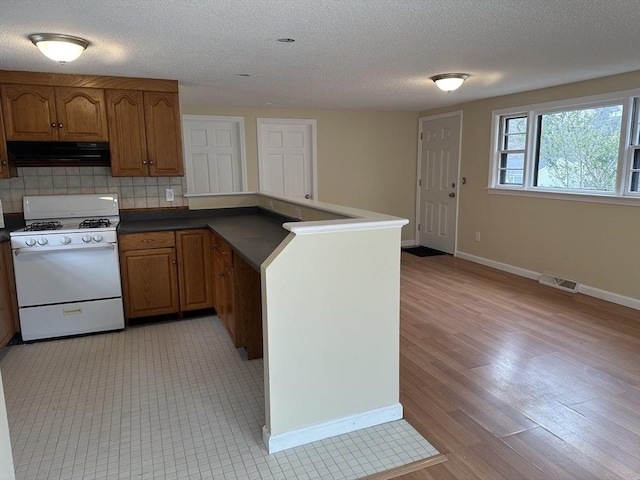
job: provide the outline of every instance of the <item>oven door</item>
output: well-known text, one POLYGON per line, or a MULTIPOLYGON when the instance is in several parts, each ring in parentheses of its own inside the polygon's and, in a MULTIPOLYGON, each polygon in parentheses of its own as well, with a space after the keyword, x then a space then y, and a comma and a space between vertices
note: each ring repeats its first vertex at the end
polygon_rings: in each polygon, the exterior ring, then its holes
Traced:
POLYGON ((121 297, 120 271, 116 244, 104 244, 102 245, 88 245, 77 248, 57 247, 44 247, 14 250, 14 267, 18 304, 22 307, 114 298, 121 297))

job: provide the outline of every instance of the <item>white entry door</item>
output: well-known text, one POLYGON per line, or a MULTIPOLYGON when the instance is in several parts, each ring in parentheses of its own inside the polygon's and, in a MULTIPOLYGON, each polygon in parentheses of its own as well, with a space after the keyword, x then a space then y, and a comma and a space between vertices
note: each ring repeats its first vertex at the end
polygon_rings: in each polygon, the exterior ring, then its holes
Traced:
POLYGON ((231 117, 200 115, 182 115, 187 191, 191 194, 226 193, 246 191, 244 132, 244 121, 242 117, 231 117))
POLYGON ((270 119, 258 118, 258 138, 259 184, 261 191, 299 199, 312 199, 316 197, 316 182, 315 167, 316 145, 316 120, 282 119, 270 119))
POLYGON ((426 117, 420 120, 421 143, 419 162, 418 213, 418 227, 419 244, 434 249, 453 254, 455 250, 457 215, 458 176, 460 156, 461 124, 461 113, 457 112, 449 116, 426 117))

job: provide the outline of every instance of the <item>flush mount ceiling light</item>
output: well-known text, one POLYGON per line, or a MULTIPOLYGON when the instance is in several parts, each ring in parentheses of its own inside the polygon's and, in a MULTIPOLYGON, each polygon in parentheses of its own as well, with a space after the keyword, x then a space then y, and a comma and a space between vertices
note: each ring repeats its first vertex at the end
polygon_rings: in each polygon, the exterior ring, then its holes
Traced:
POLYGON ((462 84, 469 76, 468 74, 460 73, 448 73, 444 74, 441 74, 431 77, 431 80, 433 80, 437 87, 444 91, 448 92, 453 91, 459 88, 462 84))
POLYGON ((28 37, 32 42, 47 57, 62 64, 72 61, 78 58, 88 46, 89 42, 82 38, 62 34, 44 33, 33 34, 28 37))

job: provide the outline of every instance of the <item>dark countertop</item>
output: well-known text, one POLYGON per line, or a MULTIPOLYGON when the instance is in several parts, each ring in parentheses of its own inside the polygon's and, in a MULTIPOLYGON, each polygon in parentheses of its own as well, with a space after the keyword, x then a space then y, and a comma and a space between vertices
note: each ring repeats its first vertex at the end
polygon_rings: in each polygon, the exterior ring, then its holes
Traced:
POLYGON ((260 266, 290 232, 282 228, 282 224, 294 220, 255 208, 239 208, 235 209, 191 211, 172 214, 167 218, 160 215, 150 218, 122 215, 118 230, 118 234, 139 233, 157 231, 209 228, 230 244, 238 254, 256 270, 260 271, 260 266))
POLYGON ((24 227, 24 220, 21 214, 20 215, 12 214, 7 214, 4 219, 5 223, 5 228, 0 229, 0 242, 8 242, 10 239, 10 232, 24 227))

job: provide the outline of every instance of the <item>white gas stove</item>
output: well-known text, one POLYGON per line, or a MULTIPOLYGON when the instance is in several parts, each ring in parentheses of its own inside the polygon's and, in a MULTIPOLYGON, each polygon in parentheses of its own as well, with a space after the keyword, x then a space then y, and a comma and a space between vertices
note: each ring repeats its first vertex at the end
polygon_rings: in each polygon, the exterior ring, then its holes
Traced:
POLYGON ((124 328, 116 229, 119 221, 118 197, 114 194, 25 196, 23 202, 26 228, 10 233, 22 336, 24 341, 124 328))

